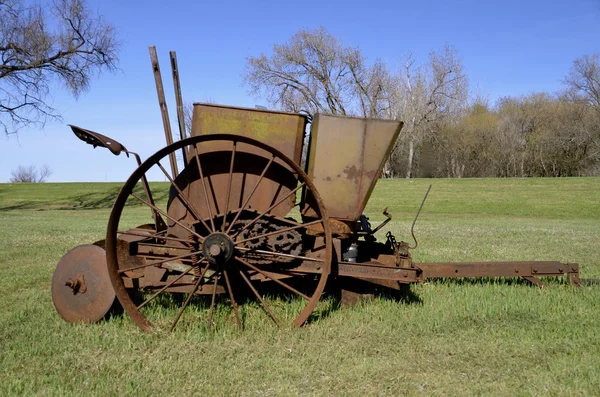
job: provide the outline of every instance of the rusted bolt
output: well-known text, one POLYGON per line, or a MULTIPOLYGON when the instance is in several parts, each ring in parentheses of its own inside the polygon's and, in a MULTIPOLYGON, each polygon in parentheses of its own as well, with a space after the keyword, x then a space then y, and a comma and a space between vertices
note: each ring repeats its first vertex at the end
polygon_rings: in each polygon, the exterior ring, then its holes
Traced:
POLYGON ((558 268, 558 270, 561 274, 563 272, 563 268, 558 268))
POLYGON ((515 273, 519 273, 519 271, 516 267, 515 269, 515 273))
POLYGON ((534 274, 535 273, 539 272, 538 271, 538 270, 535 266, 533 269, 534 274))
POLYGON ((81 284, 81 281, 76 279, 70 279, 66 281, 65 286, 67 286, 71 288, 75 291, 78 290, 81 284))
POLYGON ((78 275, 78 277, 73 279, 70 279, 65 282, 65 286, 69 287, 73 290, 73 294, 81 293, 85 293, 87 289, 83 275, 78 275))
POLYGON ((402 272, 403 277, 406 278, 408 277, 408 272, 402 272))

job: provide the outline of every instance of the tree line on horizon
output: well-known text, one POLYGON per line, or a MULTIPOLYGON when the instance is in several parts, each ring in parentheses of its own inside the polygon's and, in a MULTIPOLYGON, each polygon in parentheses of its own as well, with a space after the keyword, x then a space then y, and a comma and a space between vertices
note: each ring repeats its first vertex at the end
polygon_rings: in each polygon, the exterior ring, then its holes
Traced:
POLYGON ((285 111, 305 113, 310 117, 318 112, 332 114, 400 120, 405 124, 384 169, 384 177, 548 177, 600 175, 600 53, 583 56, 575 60, 562 81, 564 89, 557 93, 542 92, 502 98, 493 105, 482 95, 470 95, 468 78, 456 48, 448 45, 439 51, 432 51, 426 63, 418 64, 412 54, 407 55, 399 70, 393 70, 379 58, 370 63, 357 47, 346 46, 322 27, 314 30, 300 30, 285 44, 275 44, 270 55, 251 56, 247 58, 244 80, 253 95, 268 102, 270 106, 285 111))

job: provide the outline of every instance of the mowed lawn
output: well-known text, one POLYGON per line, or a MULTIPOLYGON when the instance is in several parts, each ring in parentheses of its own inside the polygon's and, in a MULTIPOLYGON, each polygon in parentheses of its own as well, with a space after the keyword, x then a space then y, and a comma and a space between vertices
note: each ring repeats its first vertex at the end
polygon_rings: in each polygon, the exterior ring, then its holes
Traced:
MULTIPOLYGON (((18 185, 0 184, 0 395, 327 395, 600 395, 600 285, 569 288, 563 279, 550 279, 542 290, 515 279, 501 280, 433 280, 411 287, 411 299, 400 302, 381 296, 353 307, 333 310, 301 329, 275 328, 255 304, 245 309, 251 318, 258 319, 249 330, 238 331, 231 315, 212 333, 199 326, 180 329, 171 334, 143 334, 127 317, 119 316, 91 326, 66 324, 54 310, 49 289, 55 264, 72 247, 103 238, 110 209, 121 184, 58 184, 18 185)), ((556 260, 579 263, 582 278, 600 279, 600 178, 567 178, 549 179, 380 180, 365 211, 375 224, 383 220, 382 211, 387 206, 394 219, 379 235, 390 229, 398 239, 409 240, 410 224, 429 183, 434 185, 415 230, 420 245, 413 255, 416 261, 511 260, 556 260)), ((153 188, 167 190, 168 185, 155 184, 153 188)))

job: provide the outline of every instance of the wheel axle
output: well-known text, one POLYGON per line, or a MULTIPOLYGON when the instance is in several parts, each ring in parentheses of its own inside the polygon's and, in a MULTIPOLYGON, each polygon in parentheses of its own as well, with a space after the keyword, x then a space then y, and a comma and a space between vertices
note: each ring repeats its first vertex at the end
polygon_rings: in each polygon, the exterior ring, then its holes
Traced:
POLYGON ((208 261, 214 264, 223 264, 228 262, 232 257, 234 253, 234 244, 230 237, 223 233, 219 232, 214 232, 207 236, 203 244, 203 254, 208 261))

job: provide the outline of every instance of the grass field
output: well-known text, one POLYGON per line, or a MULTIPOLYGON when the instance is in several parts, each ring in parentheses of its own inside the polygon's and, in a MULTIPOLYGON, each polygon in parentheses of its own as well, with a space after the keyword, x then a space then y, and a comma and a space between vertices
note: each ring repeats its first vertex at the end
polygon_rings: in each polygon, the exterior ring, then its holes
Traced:
MULTIPOLYGON (((301 329, 275 328, 254 304, 245 309, 253 321, 250 329, 238 332, 233 321, 226 321, 210 334, 200 327, 181 329, 171 334, 144 334, 126 317, 114 317, 99 324, 86 326, 66 324, 54 310, 50 294, 50 283, 55 264, 71 247, 101 239, 120 184, 60 184, 0 185, 0 395, 293 395, 600 395, 600 285, 571 288, 561 279, 550 280, 542 290, 517 280, 437 280, 410 287, 414 298, 401 303, 381 297, 352 308, 334 310, 301 329)), ((420 244, 413 257, 418 261, 509 260, 556 260, 579 263, 582 278, 600 278, 600 178, 596 178, 550 179, 380 180, 366 211, 374 223, 384 220, 381 211, 387 206, 394 219, 388 227, 399 239, 408 239, 410 224, 429 182, 434 186, 415 231, 420 244)))

